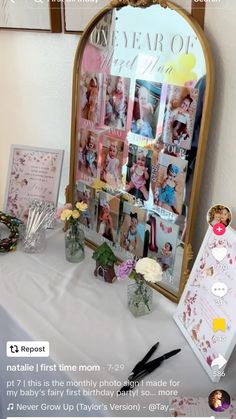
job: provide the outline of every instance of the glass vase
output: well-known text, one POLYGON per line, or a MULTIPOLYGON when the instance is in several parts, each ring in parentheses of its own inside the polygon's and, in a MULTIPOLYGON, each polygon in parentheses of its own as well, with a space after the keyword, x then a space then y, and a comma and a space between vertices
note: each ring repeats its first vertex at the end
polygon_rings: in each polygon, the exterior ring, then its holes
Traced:
POLYGON ((23 248, 24 252, 29 253, 39 253, 43 252, 46 246, 46 234, 44 229, 40 229, 34 232, 27 233, 24 225, 24 229, 21 230, 20 237, 22 238, 23 244, 23 248))
POLYGON ((78 223, 70 225, 70 226, 65 235, 65 250, 66 260, 73 263, 77 263, 82 261, 84 259, 85 255, 84 244, 85 236, 83 230, 79 227, 78 223))
POLYGON ((144 315, 150 313, 152 310, 152 299, 153 291, 146 283, 143 279, 140 279, 135 281, 135 283, 129 284, 128 287, 128 305, 129 309, 134 316, 136 317, 144 315))

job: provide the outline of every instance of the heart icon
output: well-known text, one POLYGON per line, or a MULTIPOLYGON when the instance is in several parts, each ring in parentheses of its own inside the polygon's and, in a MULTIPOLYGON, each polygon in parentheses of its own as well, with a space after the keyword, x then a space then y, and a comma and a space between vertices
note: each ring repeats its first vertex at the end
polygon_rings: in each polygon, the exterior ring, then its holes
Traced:
POLYGON ((223 247, 216 247, 212 249, 212 254, 215 259, 219 262, 220 262, 226 257, 227 253, 227 248, 223 247))

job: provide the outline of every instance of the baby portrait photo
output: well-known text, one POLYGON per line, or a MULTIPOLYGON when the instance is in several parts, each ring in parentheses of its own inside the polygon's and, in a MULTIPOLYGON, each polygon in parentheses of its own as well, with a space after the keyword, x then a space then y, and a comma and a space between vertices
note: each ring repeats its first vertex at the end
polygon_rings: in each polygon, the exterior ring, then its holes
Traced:
POLYGON ((132 194, 135 198, 147 201, 149 198, 149 194, 151 171, 151 165, 153 152, 151 150, 136 146, 137 145, 130 144, 129 147, 127 168, 126 177, 126 192, 132 194))
POLYGON ((142 80, 136 80, 134 102, 132 118, 131 127, 131 132, 138 135, 152 139, 156 138, 156 130, 159 111, 159 107, 161 91, 161 84, 153 82, 142 80))
POLYGON ((80 82, 80 95, 81 113, 81 117, 91 122, 91 126, 100 125, 101 121, 102 99, 102 92, 103 94, 102 88, 103 74, 90 73, 86 72, 82 74, 80 82))
POLYGON ((87 204, 87 209, 81 213, 79 220, 79 222, 85 226, 90 229, 94 229, 95 208, 95 189, 81 182, 77 182, 76 187, 76 202, 83 202, 87 204))
POLYGON ((99 200, 97 220, 97 233, 111 242, 112 242, 114 245, 117 239, 117 234, 119 218, 119 213, 120 201, 118 198, 111 195, 105 192, 99 192, 99 200))
POLYGON ((163 208, 177 215, 181 214, 184 196, 185 181, 186 175, 187 161, 183 159, 175 157, 169 155, 164 153, 160 153, 158 161, 159 165, 157 175, 157 180, 155 188, 154 203, 158 206, 163 208))
POLYGON ((197 105, 198 95, 198 90, 184 87, 170 85, 167 87, 166 102, 163 126, 163 133, 162 138, 164 143, 175 145, 184 149, 190 149, 191 145, 197 105))
POLYGON ((98 154, 98 137, 96 133, 92 131, 84 129, 81 129, 79 133, 78 159, 78 178, 84 177, 80 175, 84 175, 90 178, 97 178, 98 154))
POLYGON ((134 255, 138 257, 142 257, 144 249, 145 228, 146 220, 146 211, 140 208, 136 207, 129 203, 125 202, 123 207, 123 211, 121 223, 120 236, 120 246, 134 255))
POLYGON ((116 189, 120 186, 121 182, 121 177, 123 157, 124 144, 123 140, 115 139, 111 137, 104 136, 102 142, 102 159, 100 177, 101 180, 109 184, 112 188, 116 189))
POLYGON ((127 128, 127 115, 129 96, 130 83, 130 79, 128 78, 117 76, 107 76, 106 85, 105 111, 104 124, 113 128, 125 131, 127 128))
POLYGON ((167 271, 171 274, 173 270, 174 263, 176 252, 177 242, 178 238, 179 228, 176 224, 170 223, 161 219, 158 215, 154 214, 150 214, 147 223, 150 227, 149 243, 148 250, 148 256, 153 258, 157 260, 161 264, 163 272, 167 271))

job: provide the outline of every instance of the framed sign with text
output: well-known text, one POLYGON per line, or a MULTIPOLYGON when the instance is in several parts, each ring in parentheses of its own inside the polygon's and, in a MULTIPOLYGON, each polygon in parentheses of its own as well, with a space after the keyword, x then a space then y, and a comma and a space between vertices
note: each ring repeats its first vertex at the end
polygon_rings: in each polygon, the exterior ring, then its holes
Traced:
POLYGON ((221 377, 225 375, 224 370, 236 343, 235 307, 236 301, 236 285, 235 281, 236 273, 236 232, 228 226, 224 236, 218 236, 214 234, 212 227, 209 227, 192 270, 187 284, 183 293, 174 318, 191 347, 209 376, 213 382, 218 382, 221 377))
POLYGON ((11 150, 5 197, 4 210, 10 215, 15 216, 23 221, 27 215, 29 204, 33 199, 51 202, 57 205, 64 151, 60 150, 25 146, 12 145, 11 150))

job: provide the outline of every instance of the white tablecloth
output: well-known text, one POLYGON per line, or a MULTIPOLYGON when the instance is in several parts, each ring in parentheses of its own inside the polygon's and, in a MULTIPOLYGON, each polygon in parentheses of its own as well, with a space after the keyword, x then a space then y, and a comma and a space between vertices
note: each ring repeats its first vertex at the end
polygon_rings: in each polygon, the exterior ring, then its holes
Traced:
MULTIPOLYGON (((92 379, 112 381, 124 381, 134 366, 155 342, 160 341, 159 348, 153 356, 157 356, 176 348, 182 348, 181 353, 163 363, 158 369, 148 376, 148 380, 170 380, 181 381, 178 389, 180 396, 208 397, 209 393, 217 387, 211 382, 179 330, 172 318, 176 305, 155 291, 154 296, 153 312, 140 318, 134 318, 127 308, 126 292, 127 282, 106 283, 94 277, 95 261, 91 259, 92 251, 86 248, 86 258, 81 264, 74 264, 67 262, 64 255, 64 234, 60 228, 49 234, 46 250, 41 254, 26 254, 19 247, 16 252, 0 256, 0 304, 17 324, 34 340, 50 341, 50 357, 57 363, 81 365, 100 365, 100 372, 81 372, 70 373, 70 378, 75 380, 92 379), (125 369, 109 370, 108 364, 115 365, 125 365, 125 369)), ((219 386, 235 397, 236 355, 235 351, 226 370, 227 376, 223 378, 219 386)), ((140 404, 146 406, 138 412, 128 412, 130 416, 163 416, 164 412, 152 412, 145 411, 147 404, 158 401, 154 391, 152 396, 144 397, 137 396, 140 404)), ((115 394, 113 398, 115 403, 128 403, 133 401, 131 394, 117 398, 115 394)), ((109 414, 116 416, 126 415, 127 412, 114 411, 109 414)), ((168 403, 170 397, 162 397, 161 402, 168 403)), ((105 403, 112 400, 104 396, 101 400, 105 403)))

